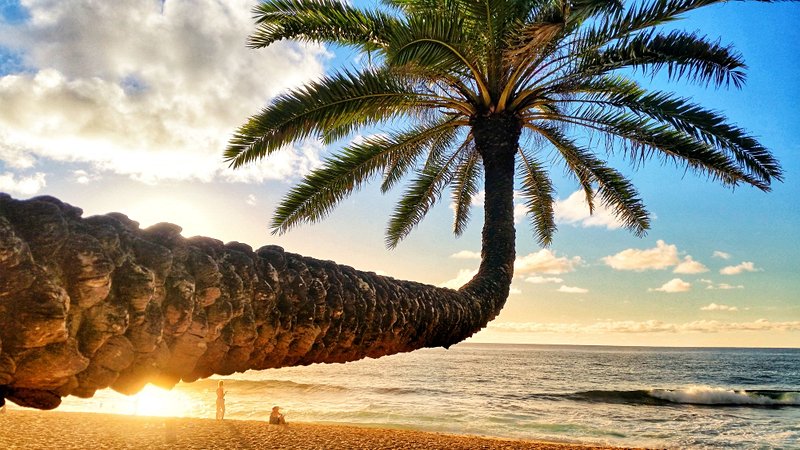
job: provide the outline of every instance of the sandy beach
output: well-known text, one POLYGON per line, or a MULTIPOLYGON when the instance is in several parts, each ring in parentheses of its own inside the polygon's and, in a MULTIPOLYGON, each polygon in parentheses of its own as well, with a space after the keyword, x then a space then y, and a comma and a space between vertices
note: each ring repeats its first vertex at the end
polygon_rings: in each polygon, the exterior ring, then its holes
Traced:
POLYGON ((0 448, 9 449, 232 449, 443 449, 453 450, 462 449, 529 449, 552 450, 609 448, 529 441, 511 440, 392 429, 383 429, 337 425, 324 425, 305 423, 292 423, 285 427, 269 426, 265 421, 245 420, 231 420, 217 421, 210 419, 150 417, 50 411, 13 410, 0 415, 0 448))

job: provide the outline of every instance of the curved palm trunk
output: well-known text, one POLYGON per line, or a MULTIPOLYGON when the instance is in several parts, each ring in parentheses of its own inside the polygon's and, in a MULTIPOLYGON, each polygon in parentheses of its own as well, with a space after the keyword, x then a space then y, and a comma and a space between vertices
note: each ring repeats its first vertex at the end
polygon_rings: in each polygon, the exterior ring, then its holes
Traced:
MULTIPOLYGON (((499 260, 494 248, 484 251, 487 262, 473 281, 459 291, 390 278, 290 253, 272 245, 254 251, 244 243, 224 243, 207 237, 183 238, 177 225, 163 223, 144 229, 120 213, 83 218, 81 210, 48 196, 19 202, 0 192, 0 405, 9 399, 20 405, 43 409, 56 408, 64 395, 91 397, 97 389, 109 387, 129 395, 151 382, 164 387, 216 374, 229 374, 240 371, 326 362, 342 362, 409 351, 424 347, 451 346, 476 332, 498 313, 508 292, 510 265, 499 260)), ((488 221, 484 239, 491 239, 493 221, 488 221)))
POLYGON ((514 191, 515 157, 522 129, 520 120, 512 115, 500 114, 473 119, 472 130, 477 150, 482 158, 485 182, 485 216, 482 234, 482 243, 481 264, 478 272, 472 280, 459 290, 482 299, 482 305, 490 321, 500 312, 508 296, 513 274, 513 268, 515 257, 515 237, 513 197, 514 191))

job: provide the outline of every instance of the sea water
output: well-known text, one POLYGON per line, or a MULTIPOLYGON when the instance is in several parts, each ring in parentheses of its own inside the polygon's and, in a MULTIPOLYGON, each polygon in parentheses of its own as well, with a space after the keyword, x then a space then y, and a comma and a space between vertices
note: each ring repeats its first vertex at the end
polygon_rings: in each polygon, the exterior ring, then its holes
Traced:
POLYGON ((180 409, 154 405, 156 414, 213 417, 216 384, 224 379, 228 418, 265 420, 273 406, 280 405, 289 422, 346 423, 378 427, 408 428, 440 432, 635 447, 682 448, 800 449, 800 349, 749 349, 461 344, 448 349, 425 349, 410 353, 343 364, 322 365, 255 371, 179 385, 171 391, 127 398, 107 390, 88 400, 67 398, 61 409, 148 414, 147 403, 171 397, 180 409))

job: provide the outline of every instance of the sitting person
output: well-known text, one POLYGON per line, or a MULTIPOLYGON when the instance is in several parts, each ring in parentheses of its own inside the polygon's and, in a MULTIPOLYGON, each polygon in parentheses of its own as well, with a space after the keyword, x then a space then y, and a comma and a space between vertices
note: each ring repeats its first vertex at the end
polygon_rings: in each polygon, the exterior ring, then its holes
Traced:
POLYGON ((284 414, 280 413, 279 410, 280 409, 278 406, 274 406, 271 413, 269 417, 269 425, 285 425, 286 423, 285 419, 284 414))

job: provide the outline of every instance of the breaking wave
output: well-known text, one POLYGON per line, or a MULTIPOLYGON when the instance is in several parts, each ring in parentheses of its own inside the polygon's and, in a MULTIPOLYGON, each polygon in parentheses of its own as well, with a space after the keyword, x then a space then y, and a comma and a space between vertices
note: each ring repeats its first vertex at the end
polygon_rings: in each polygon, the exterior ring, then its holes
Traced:
POLYGON ((781 407, 800 406, 800 391, 760 390, 737 390, 709 387, 689 387, 680 389, 662 389, 619 391, 606 391, 602 390, 581 392, 564 395, 568 399, 580 401, 627 404, 668 405, 684 404, 691 405, 724 406, 781 407))

